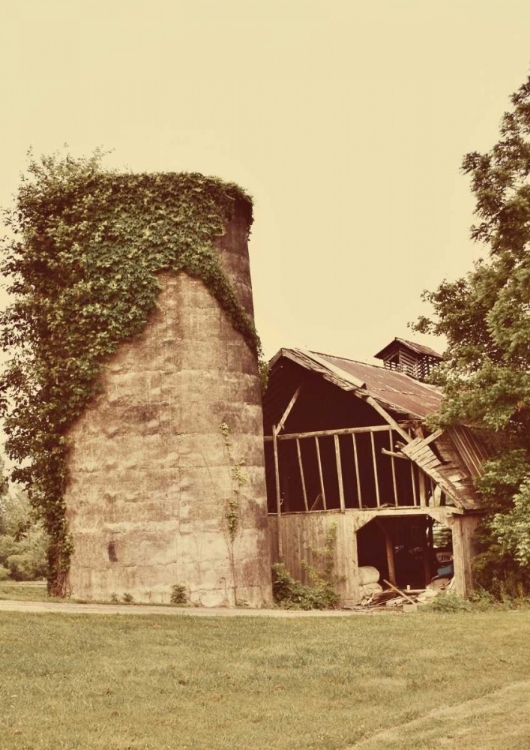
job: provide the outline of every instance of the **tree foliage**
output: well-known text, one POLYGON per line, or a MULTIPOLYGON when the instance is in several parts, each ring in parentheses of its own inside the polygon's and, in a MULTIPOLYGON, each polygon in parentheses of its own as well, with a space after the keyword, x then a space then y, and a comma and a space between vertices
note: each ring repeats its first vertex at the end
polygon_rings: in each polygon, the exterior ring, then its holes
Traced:
POLYGON ((424 297, 434 307, 434 316, 421 318, 414 326, 416 330, 445 336, 449 345, 436 377, 445 394, 441 410, 435 421, 442 427, 461 422, 496 431, 502 440, 499 455, 487 464, 479 486, 489 512, 482 530, 485 554, 491 561, 483 568, 494 576, 493 566, 501 561, 500 569, 510 566, 522 575, 524 566, 530 564, 530 254, 530 77, 511 98, 513 108, 502 117, 499 140, 489 152, 482 154, 474 152, 464 156, 462 171, 471 178, 471 187, 476 199, 475 213, 478 220, 471 230, 471 238, 484 246, 484 256, 466 276, 455 281, 445 281, 433 292, 425 292, 424 297))
POLYGON ((1 346, 11 357, 1 382, 8 456, 17 464, 13 477, 27 488, 32 504, 39 512, 51 541, 49 551, 50 587, 53 593, 62 594, 71 550, 65 514, 64 494, 67 481, 68 430, 98 391, 101 366, 122 342, 135 338, 143 329, 155 306, 160 287, 157 274, 162 271, 185 271, 205 283, 252 349, 259 354, 260 346, 252 319, 246 314, 221 266, 213 241, 223 234, 237 204, 248 214, 249 226, 252 220, 252 202, 238 186, 193 173, 123 174, 102 169, 102 154, 97 151, 91 159, 53 156, 30 161, 27 174, 23 176, 13 209, 5 215, 12 235, 4 240, 2 271, 12 280, 8 290, 15 300, 1 316, 1 346))
MULTIPOLYGON (((46 570, 46 558, 47 536, 42 524, 36 520, 26 493, 14 486, 10 487, 4 478, 0 485, 0 580, 11 578, 15 580, 30 580, 44 577, 46 570)), ((3 464, 0 460, 0 474, 3 474, 3 464)))

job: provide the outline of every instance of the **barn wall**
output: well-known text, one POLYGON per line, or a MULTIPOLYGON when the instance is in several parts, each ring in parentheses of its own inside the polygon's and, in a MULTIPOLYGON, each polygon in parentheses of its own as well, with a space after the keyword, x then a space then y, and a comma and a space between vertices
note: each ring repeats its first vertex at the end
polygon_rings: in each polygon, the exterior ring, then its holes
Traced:
MULTIPOLYGON (((332 527, 336 524, 336 542, 333 547, 334 568, 333 573, 338 579, 336 589, 340 596, 342 605, 350 606, 359 602, 359 591, 355 526, 355 515, 331 511, 323 512, 282 514, 280 523, 283 552, 283 562, 293 577, 307 584, 311 583, 302 561, 321 569, 322 565, 322 555, 315 554, 315 550, 323 550, 326 546, 326 536, 332 527)), ((271 549, 271 557, 274 563, 280 561, 278 549, 278 517, 274 514, 269 514, 269 522, 271 549)))

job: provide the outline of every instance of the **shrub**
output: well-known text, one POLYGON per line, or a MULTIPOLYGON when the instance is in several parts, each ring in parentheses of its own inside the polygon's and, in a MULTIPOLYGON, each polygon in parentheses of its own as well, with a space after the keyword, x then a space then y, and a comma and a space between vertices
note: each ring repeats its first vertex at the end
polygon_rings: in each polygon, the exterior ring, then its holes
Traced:
POLYGON ((188 603, 188 597, 186 591, 186 587, 181 584, 175 584, 171 590, 170 603, 178 605, 183 605, 188 603))
POLYGON ((307 586, 294 579, 288 571, 283 563, 277 563, 272 566, 273 582, 273 594, 275 602, 280 608, 309 610, 314 609, 333 609, 338 605, 340 598, 331 582, 321 581, 314 586, 307 586))
POLYGON ((41 524, 35 524, 18 540, 11 536, 7 535, 0 536, 0 565, 8 569, 11 577, 15 580, 33 580, 45 577, 47 569, 46 549, 47 545, 47 536, 41 524))

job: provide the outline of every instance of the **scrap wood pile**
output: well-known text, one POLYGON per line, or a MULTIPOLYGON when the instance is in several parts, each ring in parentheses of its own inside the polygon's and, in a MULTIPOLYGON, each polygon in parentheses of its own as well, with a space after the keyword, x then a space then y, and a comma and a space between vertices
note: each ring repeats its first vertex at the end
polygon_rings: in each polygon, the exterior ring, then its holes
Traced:
POLYGON ((400 589, 384 579, 382 581, 389 587, 385 590, 378 582, 373 580, 374 576, 367 571, 364 575, 364 579, 373 578, 368 582, 363 582, 363 571, 359 568, 361 575, 361 604, 354 609, 364 611, 378 609, 395 608, 408 610, 416 609, 418 605, 424 605, 443 592, 452 591, 454 587, 454 578, 444 577, 435 577, 425 589, 400 589))

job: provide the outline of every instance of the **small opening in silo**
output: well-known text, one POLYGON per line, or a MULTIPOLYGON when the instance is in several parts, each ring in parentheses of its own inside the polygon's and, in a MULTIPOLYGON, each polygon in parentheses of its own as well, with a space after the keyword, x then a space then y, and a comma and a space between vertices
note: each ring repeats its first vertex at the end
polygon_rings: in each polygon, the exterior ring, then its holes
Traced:
POLYGON ((114 542, 109 542, 107 547, 109 560, 111 562, 117 562, 118 560, 116 552, 116 547, 114 542))

